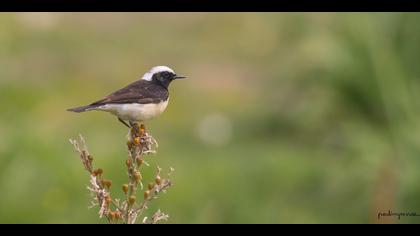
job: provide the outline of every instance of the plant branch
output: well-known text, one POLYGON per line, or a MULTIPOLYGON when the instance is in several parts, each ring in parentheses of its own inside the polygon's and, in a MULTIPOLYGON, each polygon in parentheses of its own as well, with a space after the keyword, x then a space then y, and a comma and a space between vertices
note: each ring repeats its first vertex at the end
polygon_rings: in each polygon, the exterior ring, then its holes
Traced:
MULTIPOLYGON (((80 134, 80 141, 71 139, 69 140, 78 154, 84 167, 90 173, 90 184, 87 188, 93 197, 92 203, 92 207, 99 206, 99 218, 106 217, 109 223, 122 223, 131 224, 135 223, 138 216, 142 215, 147 208, 147 204, 152 200, 157 198, 159 193, 164 192, 171 186, 170 175, 173 171, 172 167, 167 178, 161 178, 161 168, 157 167, 157 173, 153 182, 148 183, 148 188, 143 194, 143 200, 138 206, 136 197, 139 187, 143 189, 141 169, 144 163, 147 167, 148 165, 144 160, 147 154, 154 154, 158 145, 155 139, 147 133, 143 124, 140 126, 134 122, 129 130, 127 143, 128 157, 125 162, 127 169, 128 183, 122 185, 122 190, 125 196, 124 201, 120 201, 120 199, 112 199, 110 190, 113 181, 103 178, 103 170, 99 168, 94 171, 93 164, 93 156, 89 154, 84 138, 80 134)), ((152 215, 151 220, 147 221, 148 217, 145 217, 142 222, 155 224, 162 220, 167 220, 169 216, 159 210, 152 215)))

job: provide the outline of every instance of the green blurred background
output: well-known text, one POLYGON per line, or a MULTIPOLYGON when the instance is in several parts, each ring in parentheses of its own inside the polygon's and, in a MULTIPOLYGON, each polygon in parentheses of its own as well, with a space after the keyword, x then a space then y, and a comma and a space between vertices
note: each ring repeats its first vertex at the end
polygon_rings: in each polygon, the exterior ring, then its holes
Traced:
POLYGON ((170 223, 419 223, 420 217, 384 218, 377 220, 378 211, 420 212, 420 40, 420 14, 409 13, 180 13, 1 13, 0 22, 0 223, 106 223, 97 217, 97 208, 89 209, 88 176, 68 140, 83 134, 97 166, 105 169, 105 176, 113 180, 113 196, 123 196, 120 187, 126 180, 124 161, 127 155, 125 146, 127 130, 114 116, 100 112, 78 114, 66 112, 66 108, 87 104, 133 81, 155 65, 166 65, 191 79, 174 82, 170 88, 171 100, 166 112, 158 118, 147 123, 148 130, 159 142, 158 154, 148 160, 152 166, 144 174, 148 179, 157 164, 166 170, 174 166, 174 186, 154 203, 148 214, 158 207, 170 215, 170 223))

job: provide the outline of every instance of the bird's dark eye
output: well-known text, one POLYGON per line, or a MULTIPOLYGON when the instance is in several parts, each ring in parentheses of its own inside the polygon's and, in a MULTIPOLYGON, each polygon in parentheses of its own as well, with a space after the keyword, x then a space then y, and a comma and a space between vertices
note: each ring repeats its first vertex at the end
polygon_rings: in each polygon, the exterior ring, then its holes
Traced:
POLYGON ((165 71, 161 73, 161 76, 166 79, 169 79, 173 77, 173 73, 165 71))

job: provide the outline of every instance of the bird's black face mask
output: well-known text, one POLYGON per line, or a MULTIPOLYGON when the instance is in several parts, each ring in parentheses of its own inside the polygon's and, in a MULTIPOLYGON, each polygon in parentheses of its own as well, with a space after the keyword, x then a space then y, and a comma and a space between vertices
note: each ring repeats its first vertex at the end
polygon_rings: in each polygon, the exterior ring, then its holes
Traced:
POLYGON ((166 71, 158 73, 157 73, 153 75, 152 80, 157 82, 163 86, 167 88, 168 88, 169 84, 174 80, 179 79, 183 79, 187 77, 183 76, 179 76, 173 73, 166 71))

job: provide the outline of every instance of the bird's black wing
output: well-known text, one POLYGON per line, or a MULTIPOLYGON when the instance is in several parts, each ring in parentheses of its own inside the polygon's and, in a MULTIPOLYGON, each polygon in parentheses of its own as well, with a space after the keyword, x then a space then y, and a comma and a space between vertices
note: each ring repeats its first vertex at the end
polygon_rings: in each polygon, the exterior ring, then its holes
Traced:
POLYGON ((123 88, 109 95, 104 98, 93 103, 90 105, 116 104, 127 103, 137 103, 141 104, 154 103, 158 103, 167 99, 169 95, 168 90, 161 86, 157 84, 151 83, 148 81, 142 80, 138 80, 130 84, 123 88))

